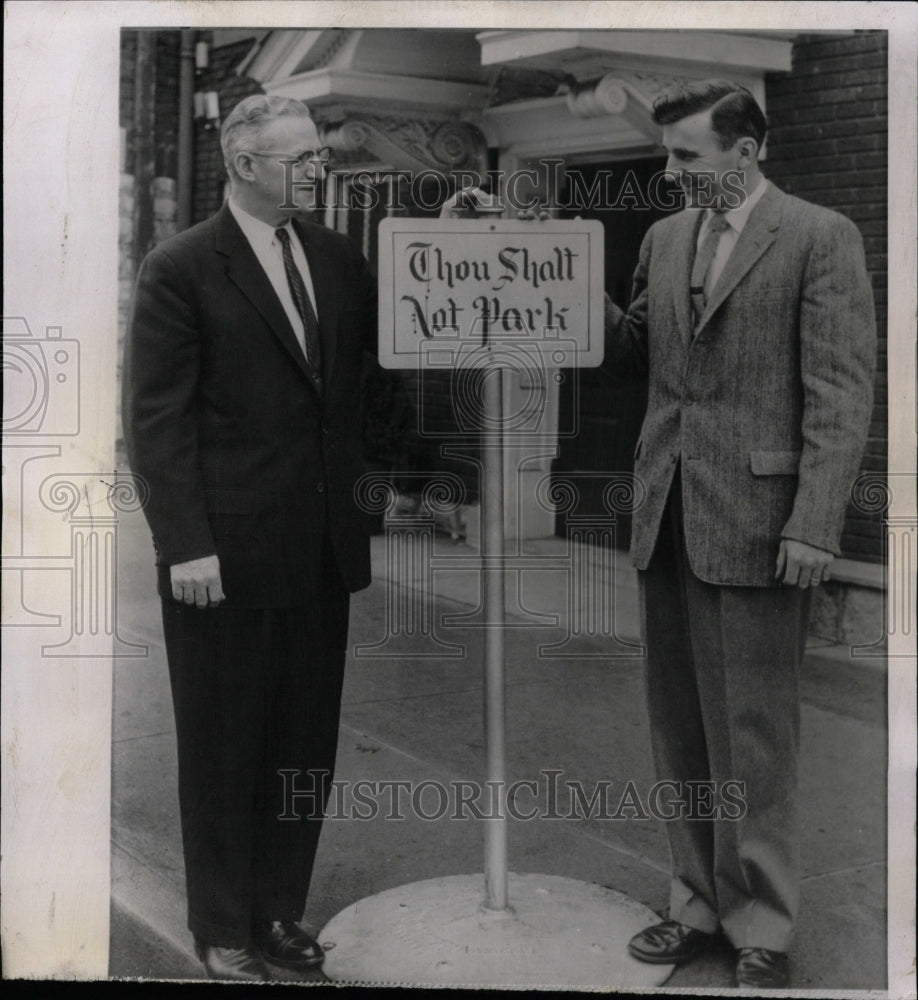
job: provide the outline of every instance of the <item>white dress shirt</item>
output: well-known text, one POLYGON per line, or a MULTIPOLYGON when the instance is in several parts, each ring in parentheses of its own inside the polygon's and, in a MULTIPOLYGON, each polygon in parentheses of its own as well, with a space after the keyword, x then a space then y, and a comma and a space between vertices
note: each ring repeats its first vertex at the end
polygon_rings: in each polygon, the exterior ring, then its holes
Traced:
MULTIPOLYGON (((729 226, 721 235, 712 263, 707 272, 705 283, 705 296, 709 297, 727 262, 744 228, 753 209, 767 189, 769 183, 765 177, 760 177, 759 183, 748 195, 741 206, 722 213, 729 226)), ((713 210, 708 209, 699 231, 696 250, 700 247, 707 232, 713 210)))
POLYGON ((314 289, 308 264, 299 239, 289 220, 281 227, 273 227, 249 214, 230 198, 229 208, 246 237, 277 295, 292 326, 301 347, 306 355, 304 327, 290 290, 283 261, 283 249, 275 233, 275 228, 285 228, 291 236, 290 243, 294 261, 299 270, 314 310, 318 314, 314 289))

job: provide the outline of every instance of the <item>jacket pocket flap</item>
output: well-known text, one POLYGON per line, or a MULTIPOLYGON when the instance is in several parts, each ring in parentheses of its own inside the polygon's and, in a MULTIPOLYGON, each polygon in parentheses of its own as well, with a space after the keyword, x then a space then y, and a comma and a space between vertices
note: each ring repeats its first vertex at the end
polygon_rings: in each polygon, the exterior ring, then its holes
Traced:
POLYGON ((794 451, 755 451, 750 453, 750 460, 751 470, 754 475, 796 475, 798 471, 801 452, 796 450, 794 451))
POLYGON ((229 489, 209 489, 204 491, 207 512, 223 514, 250 514, 254 505, 254 494, 251 490, 229 489))

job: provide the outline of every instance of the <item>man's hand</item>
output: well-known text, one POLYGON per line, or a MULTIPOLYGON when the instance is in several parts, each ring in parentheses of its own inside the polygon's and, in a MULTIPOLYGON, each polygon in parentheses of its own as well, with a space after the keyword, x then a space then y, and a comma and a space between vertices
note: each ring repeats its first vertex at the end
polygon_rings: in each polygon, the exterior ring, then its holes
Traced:
POLYGON ((170 568, 172 591, 174 599, 199 608, 216 607, 225 599, 222 587, 218 556, 214 555, 173 565, 170 568))
POLYGON ((788 586, 797 586, 803 589, 816 586, 830 579, 830 566, 835 556, 831 552, 791 539, 782 539, 780 543, 775 578, 788 586))
POLYGON ((479 197, 486 200, 490 197, 479 187, 466 187, 456 192, 442 204, 440 212, 440 219, 450 218, 453 210, 460 212, 464 218, 478 218, 478 213, 476 208, 479 197))
MULTIPOLYGON (((453 217, 454 212, 464 219, 480 218, 486 215, 492 217, 495 211, 500 215, 500 206, 496 199, 477 187, 467 187, 458 191, 443 203, 440 212, 440 219, 453 217), (493 205, 493 210, 487 207, 493 205)), ((518 210, 517 219, 545 221, 550 218, 549 212, 534 203, 533 208, 518 210)))
MULTIPOLYGON (((528 221, 546 221, 550 219, 550 213, 545 209, 539 206, 533 206, 535 207, 517 210, 517 220, 528 221)), ((576 216, 575 219, 579 220, 581 216, 576 216)))

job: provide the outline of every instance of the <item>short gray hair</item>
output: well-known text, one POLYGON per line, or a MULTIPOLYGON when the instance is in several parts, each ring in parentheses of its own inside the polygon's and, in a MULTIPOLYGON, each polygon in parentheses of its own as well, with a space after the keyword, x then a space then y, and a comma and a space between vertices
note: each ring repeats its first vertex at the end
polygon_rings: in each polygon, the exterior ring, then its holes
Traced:
POLYGON ((257 94, 244 99, 234 107, 223 123, 221 133, 221 145, 225 164, 230 170, 233 158, 238 151, 251 148, 262 130, 279 117, 288 116, 311 119, 310 111, 305 104, 298 100, 284 96, 257 94))

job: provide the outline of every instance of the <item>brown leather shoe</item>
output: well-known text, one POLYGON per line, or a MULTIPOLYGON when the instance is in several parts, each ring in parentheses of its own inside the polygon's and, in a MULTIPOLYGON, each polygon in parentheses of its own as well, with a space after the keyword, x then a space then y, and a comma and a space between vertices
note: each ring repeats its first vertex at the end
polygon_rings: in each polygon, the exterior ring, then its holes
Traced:
POLYGON ((198 957, 202 962, 209 978, 215 980, 225 980, 259 982, 267 982, 271 980, 258 950, 251 947, 233 948, 211 945, 195 940, 195 950, 198 957))
POLYGON ((278 966, 295 970, 307 968, 321 964, 324 959, 324 951, 316 941, 293 921, 257 921, 253 928, 253 939, 266 960, 278 966))
POLYGON ((676 964, 687 961, 713 946, 718 939, 718 935, 706 933, 674 921, 665 921, 645 929, 633 937, 628 945, 628 951, 635 958, 648 964, 676 964))
POLYGON ((762 948, 743 948, 739 950, 736 971, 737 983, 739 987, 749 987, 779 989, 787 987, 789 983, 789 963, 787 954, 762 948))

